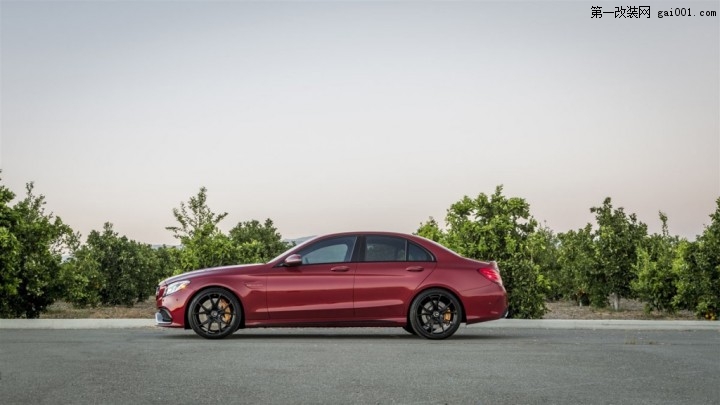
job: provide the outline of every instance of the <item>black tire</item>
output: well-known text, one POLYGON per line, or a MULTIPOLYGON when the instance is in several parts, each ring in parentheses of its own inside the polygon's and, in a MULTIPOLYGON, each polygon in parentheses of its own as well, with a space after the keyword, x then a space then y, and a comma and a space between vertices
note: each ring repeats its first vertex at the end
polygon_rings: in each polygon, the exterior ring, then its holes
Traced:
POLYGON ((192 300, 188 309, 188 318, 190 326, 199 336, 209 339, 221 339, 233 333, 239 328, 242 315, 242 310, 239 301, 234 294, 222 288, 212 288, 202 291, 196 296, 192 300))
POLYGON ((446 290, 440 289, 431 289, 422 292, 414 299, 410 308, 410 312, 409 317, 412 328, 417 335, 429 339, 444 339, 453 335, 458 329, 462 320, 462 308, 458 300, 453 294, 446 290))
POLYGON ((410 323, 409 323, 402 327, 402 329, 409 333, 413 335, 417 335, 415 331, 413 329, 410 323))

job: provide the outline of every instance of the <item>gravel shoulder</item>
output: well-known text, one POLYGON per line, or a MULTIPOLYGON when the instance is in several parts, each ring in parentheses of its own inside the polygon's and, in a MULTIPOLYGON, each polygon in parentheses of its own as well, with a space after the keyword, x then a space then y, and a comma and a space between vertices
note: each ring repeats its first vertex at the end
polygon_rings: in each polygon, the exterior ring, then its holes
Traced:
POLYGON ((645 304, 635 300, 621 300, 620 310, 615 311, 610 308, 598 309, 586 306, 580 307, 576 303, 568 301, 548 302, 546 304, 548 311, 543 317, 543 319, 565 319, 588 320, 699 320, 691 311, 679 311, 675 313, 671 313, 656 311, 647 312, 644 310, 645 304))

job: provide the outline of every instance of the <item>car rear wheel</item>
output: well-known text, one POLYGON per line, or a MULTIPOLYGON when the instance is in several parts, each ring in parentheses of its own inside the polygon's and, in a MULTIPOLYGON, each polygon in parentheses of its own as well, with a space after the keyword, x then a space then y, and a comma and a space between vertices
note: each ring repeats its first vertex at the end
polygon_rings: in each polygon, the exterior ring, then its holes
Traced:
POLYGON ((240 325, 242 311, 238 300, 235 295, 224 289, 220 288, 210 288, 199 293, 190 303, 188 316, 189 324, 196 333, 202 337, 209 339, 218 339, 226 337, 236 331, 240 325))
POLYGON ((410 310, 410 320, 412 328, 417 335, 430 339, 444 339, 453 335, 459 328, 462 318, 462 308, 458 300, 454 295, 447 291, 442 289, 430 289, 419 294, 413 301, 410 310))

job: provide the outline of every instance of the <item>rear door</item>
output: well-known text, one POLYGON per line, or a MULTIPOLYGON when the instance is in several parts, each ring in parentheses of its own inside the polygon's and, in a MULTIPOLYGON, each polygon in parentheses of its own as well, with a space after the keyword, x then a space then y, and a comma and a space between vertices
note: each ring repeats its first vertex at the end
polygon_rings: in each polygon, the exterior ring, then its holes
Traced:
POLYGON ((434 270, 436 263, 432 255, 423 248, 402 237, 379 235, 366 235, 361 246, 361 251, 355 275, 354 298, 355 318, 363 318, 382 319, 404 317, 407 303, 412 297, 413 293, 423 280, 434 270))

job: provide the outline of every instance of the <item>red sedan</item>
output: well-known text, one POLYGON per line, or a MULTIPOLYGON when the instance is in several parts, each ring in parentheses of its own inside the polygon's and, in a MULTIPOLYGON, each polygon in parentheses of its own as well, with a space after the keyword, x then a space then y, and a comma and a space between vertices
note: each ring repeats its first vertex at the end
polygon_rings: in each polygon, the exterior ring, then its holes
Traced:
POLYGON ((387 326, 403 327, 407 332, 431 339, 444 339, 454 334, 462 322, 470 324, 503 318, 507 311, 507 295, 496 263, 466 259, 436 243, 418 236, 385 232, 354 232, 328 235, 312 239, 290 249, 267 263, 213 268, 185 273, 162 281, 156 292, 156 321, 159 326, 191 329, 204 338, 224 338, 240 328, 266 327, 387 326))

